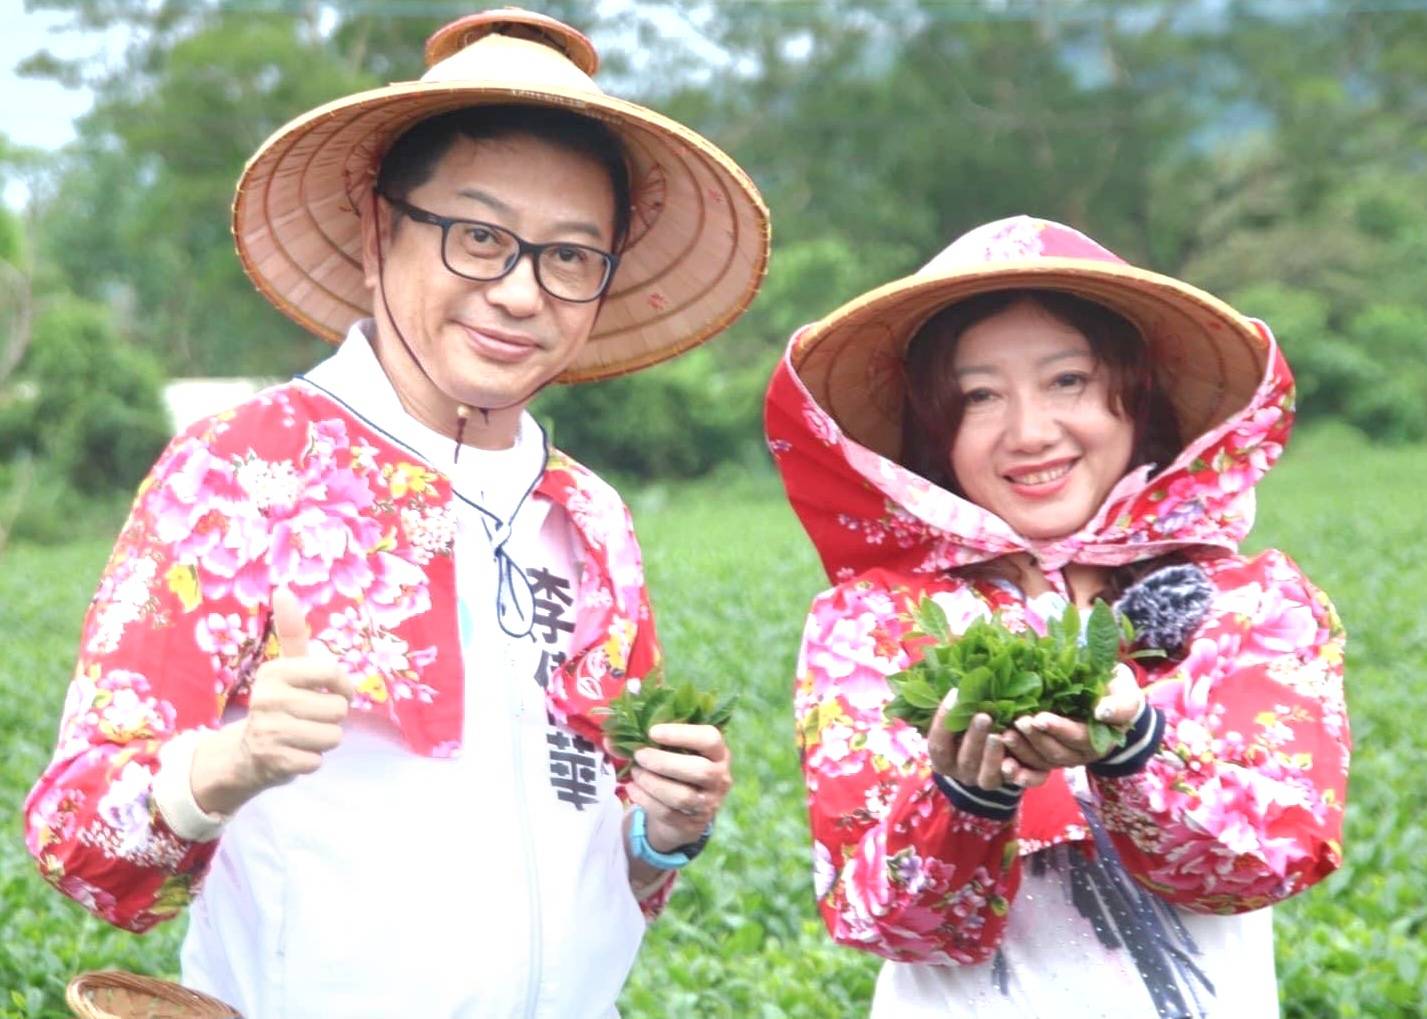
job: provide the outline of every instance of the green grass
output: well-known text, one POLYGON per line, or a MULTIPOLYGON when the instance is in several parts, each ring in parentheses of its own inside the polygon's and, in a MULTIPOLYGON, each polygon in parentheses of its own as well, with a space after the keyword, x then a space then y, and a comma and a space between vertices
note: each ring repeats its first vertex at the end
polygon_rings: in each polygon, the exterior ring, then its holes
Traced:
MULTIPOLYGON (((791 679, 804 610, 823 580, 811 550, 772 481, 753 479, 743 483, 645 489, 633 499, 671 675, 742 693, 731 734, 736 785, 710 848, 684 877, 669 911, 651 930, 620 1005, 626 1017, 824 1017, 865 1015, 878 960, 830 943, 813 908, 803 790, 792 741, 791 679)), ((1416 748, 1427 719, 1420 692, 1427 689, 1427 618, 1418 608, 1427 573, 1419 554, 1427 449, 1377 450, 1343 434, 1325 432, 1300 440, 1264 487, 1259 525, 1249 547, 1282 546, 1335 600, 1349 628, 1349 699, 1356 741, 1344 868, 1319 887, 1277 910, 1279 982, 1286 1019, 1416 1019, 1427 974, 1427 908, 1420 875, 1427 834, 1416 819, 1427 813, 1427 795, 1416 748)), ((82 614, 108 550, 107 538, 52 548, 17 545, 0 556, 0 746, 0 960, 0 1016, 64 1016, 63 984, 82 969, 113 967, 173 976, 180 923, 141 938, 107 929, 42 884, 23 849, 17 806, 49 754, 82 614)))
POLYGON ((49 888, 38 875, 24 847, 20 811, 21 802, 53 750, 59 714, 78 642, 80 623, 109 550, 109 540, 90 540, 58 547, 14 546, 0 556, 0 627, 4 650, 0 655, 0 746, 6 748, 0 762, 0 953, 0 1016, 69 1016, 63 1002, 64 983, 75 974, 90 969, 115 968, 166 975, 177 972, 178 927, 139 938, 107 927, 49 888))
POLYGON ((1348 630, 1347 693, 1354 740, 1344 866, 1311 892, 1277 909, 1277 959, 1283 1009, 1288 1019, 1420 1018, 1427 996, 1427 902, 1421 868, 1427 856, 1427 786, 1420 751, 1427 722, 1427 616, 1421 609, 1427 576, 1422 544, 1427 513, 1422 480, 1427 477, 1427 449, 1373 450, 1349 433, 1321 432, 1292 447, 1284 465, 1267 478, 1261 494, 1259 523, 1249 547, 1274 545, 1288 550, 1316 583, 1333 597, 1348 630))

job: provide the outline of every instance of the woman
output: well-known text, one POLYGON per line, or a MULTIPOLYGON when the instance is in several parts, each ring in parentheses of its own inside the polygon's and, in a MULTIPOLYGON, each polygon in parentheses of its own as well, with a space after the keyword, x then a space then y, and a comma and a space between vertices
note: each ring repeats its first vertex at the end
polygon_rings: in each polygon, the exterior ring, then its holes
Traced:
POLYGON ((1021 217, 985 225, 956 241, 920 273, 863 296, 795 336, 768 392, 768 434, 791 500, 836 585, 813 600, 799 662, 794 708, 809 796, 818 904, 835 940, 886 956, 872 1008, 873 1016, 1276 1017, 1270 905, 1313 885, 1339 865, 1349 739, 1341 686, 1343 632, 1332 607, 1283 553, 1237 554, 1253 518, 1253 487, 1280 454, 1292 417, 1292 378, 1267 328, 1184 283, 1129 266, 1087 237, 1062 225, 1021 217), (882 712, 893 695, 885 678, 914 662, 911 608, 927 594, 945 610, 955 632, 994 613, 1007 627, 1041 629, 1068 604, 1110 600, 1140 626, 1140 641, 1164 654, 1118 670, 1095 716, 1125 730, 1126 741, 1103 757, 1092 749, 1084 723, 1039 712, 996 734, 983 714, 956 738, 934 720, 929 739, 882 712))

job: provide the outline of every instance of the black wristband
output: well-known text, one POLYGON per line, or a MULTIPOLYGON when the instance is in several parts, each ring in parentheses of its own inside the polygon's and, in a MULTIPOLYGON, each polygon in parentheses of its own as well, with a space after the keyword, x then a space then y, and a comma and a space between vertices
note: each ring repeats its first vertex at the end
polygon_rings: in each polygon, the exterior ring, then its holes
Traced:
POLYGON ((984 789, 978 786, 966 785, 938 773, 933 773, 933 780, 936 785, 955 807, 973 815, 996 820, 1007 820, 1015 815, 1023 793, 1023 787, 1006 782, 1000 789, 992 790, 984 789))
POLYGON ((1144 769, 1160 747, 1165 727, 1165 718, 1159 710, 1145 703, 1127 733, 1125 744, 1102 759, 1087 765, 1087 771, 1092 775, 1103 778, 1119 778, 1138 773, 1144 769))
POLYGON ((676 855, 681 854, 690 860, 699 855, 707 845, 712 835, 712 824, 700 837, 693 842, 678 847, 671 852, 676 855))

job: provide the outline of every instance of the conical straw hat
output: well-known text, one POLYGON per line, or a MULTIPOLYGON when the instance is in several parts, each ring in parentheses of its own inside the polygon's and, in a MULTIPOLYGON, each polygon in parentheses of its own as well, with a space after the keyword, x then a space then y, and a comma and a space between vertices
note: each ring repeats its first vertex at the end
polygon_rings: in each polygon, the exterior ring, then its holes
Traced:
POLYGON ((338 99, 298 117, 274 133, 250 160, 239 182, 233 213, 233 230, 241 263, 259 290, 282 312, 327 342, 339 342, 354 321, 372 315, 371 293, 363 283, 359 210, 365 208, 381 157, 404 131, 428 117, 468 106, 522 104, 568 109, 605 123, 622 141, 631 170, 632 216, 620 264, 584 349, 557 381, 577 383, 636 371, 698 345, 731 324, 752 301, 766 268, 769 242, 768 213, 755 186, 731 158, 692 130, 647 108, 604 94, 591 78, 599 61, 591 42, 571 27, 542 15, 506 8, 465 17, 438 30, 426 44, 428 69, 420 81, 399 83, 338 99))
POLYGON ((1216 297, 1177 279, 1132 266, 1081 232, 1053 221, 1020 216, 988 223, 961 236, 916 273, 862 294, 799 333, 789 348, 790 363, 813 397, 854 441, 895 460, 900 454, 905 393, 904 357, 911 338, 937 311, 986 292, 1019 289, 1048 289, 1070 292, 1113 309, 1137 327, 1148 345, 1156 377, 1169 398, 1184 438, 1197 437, 1247 405, 1267 371, 1269 344, 1264 334, 1247 318, 1216 297))

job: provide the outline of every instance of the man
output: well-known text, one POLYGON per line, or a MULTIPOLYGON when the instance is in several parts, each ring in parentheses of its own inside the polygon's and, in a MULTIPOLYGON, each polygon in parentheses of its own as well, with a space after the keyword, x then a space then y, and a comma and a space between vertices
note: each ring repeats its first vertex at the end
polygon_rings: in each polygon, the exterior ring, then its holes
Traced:
POLYGON ((721 330, 752 298, 767 258, 767 218, 756 190, 724 155, 684 128, 593 86, 594 51, 579 33, 542 16, 507 10, 464 18, 431 37, 425 78, 335 101, 271 137, 245 169, 233 215, 239 253, 260 291, 295 320, 341 347, 314 370, 179 435, 147 478, 90 610, 55 757, 26 802, 28 843, 47 879, 110 922, 141 931, 193 903, 182 955, 184 982, 230 1002, 246 1016, 610 1016, 645 926, 667 897, 670 875, 700 851, 730 784, 728 748, 712 726, 664 725, 619 782, 600 742, 600 710, 623 686, 659 664, 638 548, 619 497, 585 469, 551 449, 525 406, 546 383, 614 376, 674 355, 721 330))

